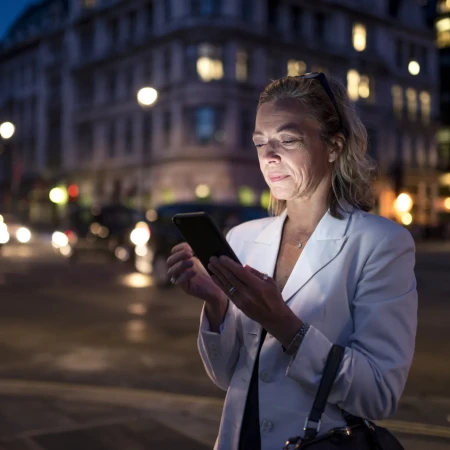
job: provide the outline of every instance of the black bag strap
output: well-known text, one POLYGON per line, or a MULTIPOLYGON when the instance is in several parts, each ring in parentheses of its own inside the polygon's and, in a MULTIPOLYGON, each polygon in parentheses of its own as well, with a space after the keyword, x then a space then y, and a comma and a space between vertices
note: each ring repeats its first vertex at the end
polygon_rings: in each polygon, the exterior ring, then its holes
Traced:
POLYGON ((305 422, 304 429, 305 432, 304 437, 305 440, 312 439, 316 437, 320 428, 321 417, 325 409, 328 398, 336 377, 340 365, 345 351, 344 347, 334 344, 329 352, 319 387, 310 413, 305 422))

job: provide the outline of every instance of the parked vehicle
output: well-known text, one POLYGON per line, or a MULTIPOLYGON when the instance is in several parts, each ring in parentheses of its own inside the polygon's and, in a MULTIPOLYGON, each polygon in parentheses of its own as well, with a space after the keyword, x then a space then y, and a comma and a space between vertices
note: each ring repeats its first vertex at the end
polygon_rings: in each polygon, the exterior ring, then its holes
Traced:
POLYGON ((167 260, 174 245, 178 243, 183 242, 183 238, 176 227, 172 222, 173 215, 177 213, 182 213, 203 211, 209 214, 225 235, 233 227, 241 223, 269 216, 266 209, 256 206, 244 206, 237 204, 188 203, 177 203, 159 207, 154 213, 154 220, 150 223, 151 237, 146 245, 142 247, 136 247, 135 268, 140 272, 152 275, 157 286, 169 286, 169 281, 167 275, 167 260))
POLYGON ((113 258, 123 261, 134 260, 135 247, 145 245, 150 237, 150 229, 144 213, 119 204, 103 206, 81 207, 76 209, 69 214, 62 227, 54 232, 52 238, 52 245, 64 256, 75 260, 87 253, 103 253, 109 255, 113 258))

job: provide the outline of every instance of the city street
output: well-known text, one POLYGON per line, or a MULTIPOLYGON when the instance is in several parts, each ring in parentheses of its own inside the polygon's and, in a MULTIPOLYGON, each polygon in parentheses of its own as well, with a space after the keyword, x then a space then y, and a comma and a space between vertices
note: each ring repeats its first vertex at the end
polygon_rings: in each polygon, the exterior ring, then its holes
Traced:
MULTIPOLYGON (((201 303, 172 288, 162 290, 153 287, 151 278, 135 273, 129 266, 94 257, 73 264, 55 254, 47 243, 32 246, 4 248, 0 260, 0 449, 143 448, 168 448, 183 443, 184 448, 201 450, 213 447, 224 393, 215 387, 206 376, 196 348, 197 330, 201 303)), ((417 271, 420 297, 419 326, 415 360, 399 411, 387 424, 401 439, 407 449, 418 449, 426 445, 429 450, 450 448, 450 275, 450 244, 427 245, 418 246, 417 271)))

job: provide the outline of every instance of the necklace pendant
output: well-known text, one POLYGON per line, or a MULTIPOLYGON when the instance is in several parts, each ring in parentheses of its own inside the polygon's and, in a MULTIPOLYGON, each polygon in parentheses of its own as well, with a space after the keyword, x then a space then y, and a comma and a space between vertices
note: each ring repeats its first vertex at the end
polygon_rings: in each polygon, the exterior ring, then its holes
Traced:
POLYGON ((301 241, 298 245, 298 248, 301 249, 302 248, 302 244, 301 241))

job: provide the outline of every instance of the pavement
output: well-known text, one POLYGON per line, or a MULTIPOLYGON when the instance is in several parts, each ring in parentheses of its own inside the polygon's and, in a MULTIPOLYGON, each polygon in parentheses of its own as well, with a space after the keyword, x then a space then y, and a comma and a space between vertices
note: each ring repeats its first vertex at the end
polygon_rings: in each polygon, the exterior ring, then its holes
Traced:
MULTIPOLYGON (((121 450, 167 449, 204 450, 213 448, 219 426, 224 394, 207 379, 196 350, 199 304, 184 298, 176 290, 160 291, 119 267, 89 261, 78 266, 70 266, 59 259, 48 245, 31 248, 6 248, 0 263, 0 332, 0 450, 121 450)), ((429 243, 418 246, 418 278, 421 306, 415 361, 398 411, 390 420, 381 422, 398 437, 407 450, 450 450, 450 366, 448 362, 450 335, 450 279, 447 275, 450 268, 450 243, 429 243)))
MULTIPOLYGON (((30 382, 11 380, 0 380, 0 450, 72 450, 87 449, 91 450, 118 449, 136 450, 161 449, 207 450, 213 448, 220 419, 222 400, 217 398, 166 393, 148 390, 77 385, 64 383, 30 382)), ((450 413, 450 402, 441 399, 405 398, 399 410, 393 419, 379 422, 380 425, 386 426, 396 435, 407 450, 441 450, 450 449, 450 426, 445 426, 450 413), (441 411, 442 425, 426 424, 428 410, 441 411), (425 422, 410 421, 421 417, 425 422)))

